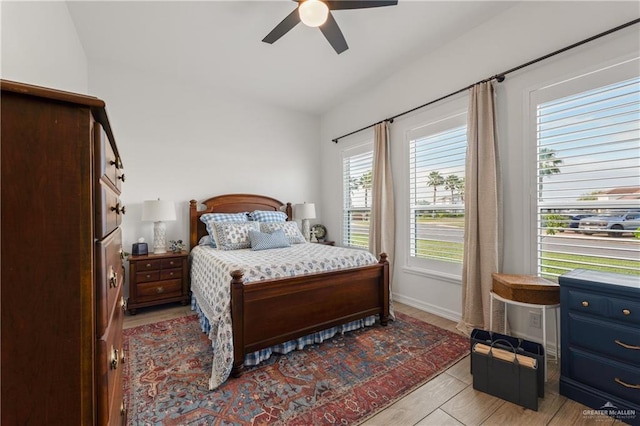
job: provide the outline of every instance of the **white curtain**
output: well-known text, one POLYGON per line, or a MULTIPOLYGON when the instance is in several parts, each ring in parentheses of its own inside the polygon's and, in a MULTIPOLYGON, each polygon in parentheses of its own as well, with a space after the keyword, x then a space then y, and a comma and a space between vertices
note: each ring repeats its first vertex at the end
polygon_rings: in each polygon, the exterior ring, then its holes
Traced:
POLYGON ((372 179, 372 201, 369 230, 369 251, 376 256, 383 252, 388 255, 389 263, 389 279, 390 313, 391 317, 395 318, 391 299, 392 289, 393 264, 395 260, 394 254, 395 244, 395 228, 394 197, 389 144, 389 127, 387 121, 375 125, 372 179))
MULTIPOLYGON (((500 168, 496 133, 495 96, 492 81, 475 85, 471 90, 469 107, 467 136, 468 142, 465 176, 465 230, 462 281, 462 318, 456 328, 469 335, 474 328, 484 329, 489 327, 490 317, 493 313, 489 312, 493 272, 500 272, 502 255, 502 210, 500 168)), ((495 329, 501 329, 504 306, 495 302, 494 307, 496 323, 495 329)))

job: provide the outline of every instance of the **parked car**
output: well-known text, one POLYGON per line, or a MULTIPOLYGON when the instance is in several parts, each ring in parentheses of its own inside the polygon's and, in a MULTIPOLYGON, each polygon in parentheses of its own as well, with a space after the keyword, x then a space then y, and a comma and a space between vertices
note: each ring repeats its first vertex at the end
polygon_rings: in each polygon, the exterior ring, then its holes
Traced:
POLYGON ((596 216, 596 214, 592 213, 584 214, 586 213, 581 213, 579 214, 573 214, 569 216, 569 221, 568 228, 574 229, 578 229, 579 227, 580 220, 582 219, 596 216))
POLYGON ((621 236, 626 232, 633 232, 640 228, 640 211, 629 211, 622 214, 615 214, 595 216, 580 219, 579 224, 579 231, 584 234, 590 235, 595 233, 604 232, 613 237, 621 236))

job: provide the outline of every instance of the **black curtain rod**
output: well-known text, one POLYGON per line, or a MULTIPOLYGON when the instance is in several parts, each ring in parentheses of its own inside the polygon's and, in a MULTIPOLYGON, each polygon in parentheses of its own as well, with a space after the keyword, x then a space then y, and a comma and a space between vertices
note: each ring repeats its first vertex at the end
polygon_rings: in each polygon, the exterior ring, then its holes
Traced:
POLYGON ((436 99, 393 116, 364 127, 333 139, 332 140, 335 144, 341 139, 370 128, 385 121, 393 123, 394 119, 405 115, 453 96, 466 91, 479 84, 495 80, 499 82, 503 82, 506 75, 544 60, 597 39, 636 24, 640 22, 640 19, 636 19, 583 40, 550 53, 490 77, 475 83, 436 99))

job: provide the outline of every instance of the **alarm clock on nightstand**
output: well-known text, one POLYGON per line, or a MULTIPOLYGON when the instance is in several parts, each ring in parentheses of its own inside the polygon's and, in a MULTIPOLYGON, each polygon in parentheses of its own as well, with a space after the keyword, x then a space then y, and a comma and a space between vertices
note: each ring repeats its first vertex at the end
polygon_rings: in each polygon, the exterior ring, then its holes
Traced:
POLYGON ((132 255, 148 255, 148 246, 146 242, 144 242, 144 238, 139 238, 138 243, 134 243, 132 246, 132 255))

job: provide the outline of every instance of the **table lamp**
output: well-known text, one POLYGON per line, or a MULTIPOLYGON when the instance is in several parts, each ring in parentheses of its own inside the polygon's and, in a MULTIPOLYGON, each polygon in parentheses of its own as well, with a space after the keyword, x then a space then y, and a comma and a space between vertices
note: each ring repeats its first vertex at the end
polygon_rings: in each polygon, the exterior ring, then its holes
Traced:
POLYGON ((165 238, 166 228, 165 221, 172 221, 176 220, 175 206, 173 202, 159 199, 157 200, 152 200, 144 201, 142 211, 142 221, 154 221, 154 248, 153 253, 156 254, 166 253, 166 242, 165 238))
POLYGON ((302 225, 302 232, 305 239, 308 243, 310 240, 310 228, 309 219, 316 219, 315 204, 313 203, 304 203, 295 205, 294 217, 301 219, 302 225))

